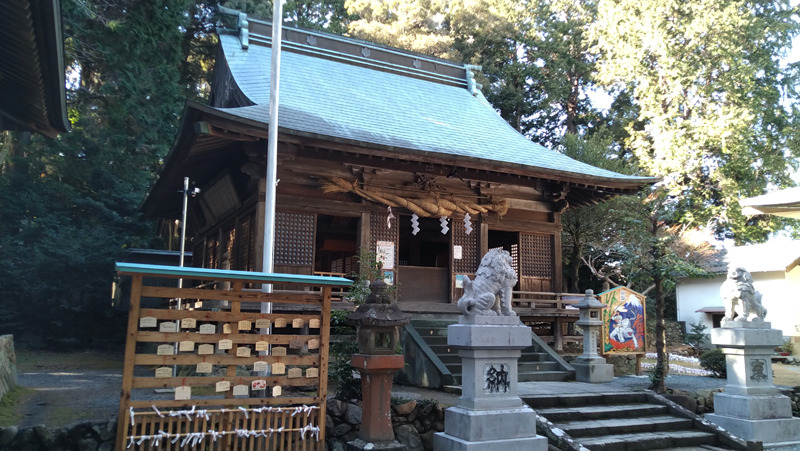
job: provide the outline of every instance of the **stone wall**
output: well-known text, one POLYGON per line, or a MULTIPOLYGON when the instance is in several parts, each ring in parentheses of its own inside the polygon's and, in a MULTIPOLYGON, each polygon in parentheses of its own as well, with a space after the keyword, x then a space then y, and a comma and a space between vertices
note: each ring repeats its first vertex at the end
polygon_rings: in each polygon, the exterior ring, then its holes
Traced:
POLYGON ((614 365, 614 376, 634 375, 636 371, 636 354, 621 354, 619 355, 610 355, 606 356, 607 363, 614 365))
MULTIPOLYGON (((65 428, 49 429, 44 426, 39 426, 20 430, 15 426, 0 428, 0 451, 110 451, 114 449, 117 421, 88 422, 65 428)), ((409 451, 433 450, 433 438, 435 433, 444 431, 444 411, 437 402, 427 401, 410 401, 392 407, 392 422, 396 438, 409 451)), ((326 438, 327 449, 331 451, 344 451, 347 442, 357 438, 362 418, 362 410, 359 405, 330 398, 327 405, 326 426, 326 438)))
MULTIPOLYGON (((433 439, 435 432, 444 432, 444 410, 437 402, 427 401, 412 401, 392 406, 392 423, 397 441, 404 445, 407 451, 414 451, 433 450, 433 439)), ((361 421, 362 411, 361 407, 356 404, 333 399, 329 399, 327 406, 326 425, 326 442, 328 451, 342 451, 346 449, 346 443, 357 438, 361 421)))
POLYGON ((13 336, 11 335, 2 335, 0 338, 0 399, 17 383, 16 360, 14 349, 13 336))
POLYGON ((49 429, 44 426, 40 426, 19 430, 14 426, 0 428, 0 451, 17 451, 21 450, 32 451, 113 451, 115 443, 117 421, 105 421, 103 422, 88 422, 68 427, 56 429, 49 429))

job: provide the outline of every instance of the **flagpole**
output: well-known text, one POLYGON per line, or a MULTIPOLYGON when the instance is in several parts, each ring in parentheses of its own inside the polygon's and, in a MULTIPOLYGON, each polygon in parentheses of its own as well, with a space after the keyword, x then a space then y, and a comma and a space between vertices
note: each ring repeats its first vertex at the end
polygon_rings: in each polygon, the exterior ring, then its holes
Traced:
MULTIPOLYGON (((271 61, 269 117, 265 203, 264 245, 262 267, 263 272, 270 273, 274 272, 275 211, 276 207, 277 165, 278 123, 279 90, 280 76, 280 62, 282 27, 282 7, 283 0, 276 0, 273 4, 273 12, 271 61)), ((261 304, 261 313, 272 313, 272 302, 266 302, 261 304)), ((262 292, 272 293, 272 284, 262 284, 262 292)))

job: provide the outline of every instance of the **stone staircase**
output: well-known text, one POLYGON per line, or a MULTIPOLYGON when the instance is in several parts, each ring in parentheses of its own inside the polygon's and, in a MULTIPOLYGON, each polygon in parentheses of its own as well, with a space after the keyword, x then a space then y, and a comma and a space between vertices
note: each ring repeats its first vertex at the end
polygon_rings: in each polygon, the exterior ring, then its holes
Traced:
MULTIPOLYGON (((461 385, 461 361, 456 349, 447 345, 447 327, 455 321, 428 319, 413 319, 406 329, 405 347, 416 346, 420 352, 414 352, 414 356, 424 353, 432 360, 439 360, 427 366, 439 368, 442 385, 461 385), (421 339, 424 345, 417 343, 421 339)), ((524 349, 518 363, 519 382, 538 381, 562 381, 574 379, 574 370, 542 341, 532 333, 534 343, 530 348, 524 349)), ((406 362, 410 365, 415 365, 414 361, 420 359, 409 359, 408 349, 406 355, 406 362)), ((416 368, 407 368, 408 372, 414 372, 416 368)), ((427 380, 436 379, 430 376, 427 380)))
POLYGON ((612 450, 617 451, 642 450, 751 450, 756 448, 731 435, 718 427, 655 393, 646 392, 545 395, 522 398, 540 416, 540 428, 543 424, 548 431, 548 438, 562 442, 562 449, 612 450))

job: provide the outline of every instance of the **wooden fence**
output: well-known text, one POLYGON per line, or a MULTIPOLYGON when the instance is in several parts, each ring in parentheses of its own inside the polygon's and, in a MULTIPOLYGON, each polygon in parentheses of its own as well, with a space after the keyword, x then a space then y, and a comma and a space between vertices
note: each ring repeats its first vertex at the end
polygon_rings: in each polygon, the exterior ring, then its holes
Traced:
POLYGON ((343 278, 261 273, 121 263, 117 263, 118 274, 132 277, 128 327, 116 449, 209 450, 324 450, 331 289, 351 285, 351 281, 343 278), (299 288, 291 293, 267 293, 254 289, 262 284, 281 284, 299 288), (159 286, 153 282, 164 278, 181 279, 185 288, 159 286), (272 302, 273 314, 246 308, 272 302), (322 287, 304 292, 303 287, 322 287))

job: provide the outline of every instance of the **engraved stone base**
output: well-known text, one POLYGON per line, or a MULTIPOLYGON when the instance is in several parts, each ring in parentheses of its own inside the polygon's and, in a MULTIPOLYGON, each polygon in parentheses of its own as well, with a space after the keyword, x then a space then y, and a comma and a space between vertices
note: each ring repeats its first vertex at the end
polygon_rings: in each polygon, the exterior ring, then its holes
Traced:
MULTIPOLYGON (((718 346, 726 356, 727 378, 726 393, 741 395, 770 395, 779 393, 773 384, 771 358, 774 348, 784 342, 781 331, 772 329, 741 327, 734 328, 727 327, 713 329, 711 335, 711 342, 718 346)), ((731 321, 737 325, 753 324, 749 322, 741 322, 731 321)), ((754 324, 763 325, 770 323, 759 322, 754 324)))
POLYGON ((462 395, 459 399, 458 406, 469 409, 483 410, 512 409, 522 407, 523 403, 518 396, 518 360, 521 354, 521 350, 531 345, 532 341, 530 328, 521 324, 518 317, 487 316, 479 317, 462 317, 460 323, 448 326, 448 345, 456 347, 462 360, 462 395))

